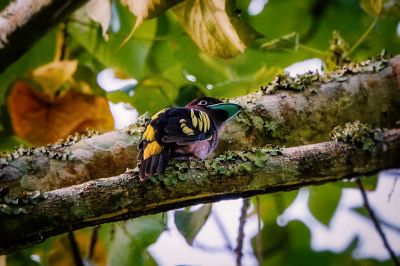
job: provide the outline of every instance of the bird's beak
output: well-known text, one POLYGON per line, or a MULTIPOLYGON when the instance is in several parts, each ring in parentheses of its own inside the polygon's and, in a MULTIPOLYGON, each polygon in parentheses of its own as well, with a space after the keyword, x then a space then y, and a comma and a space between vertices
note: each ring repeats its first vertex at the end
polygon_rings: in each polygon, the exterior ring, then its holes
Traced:
POLYGON ((228 114, 228 118, 225 120, 228 120, 232 118, 236 115, 242 110, 242 106, 232 103, 220 103, 216 104, 207 106, 208 109, 215 110, 221 110, 227 113, 228 114))

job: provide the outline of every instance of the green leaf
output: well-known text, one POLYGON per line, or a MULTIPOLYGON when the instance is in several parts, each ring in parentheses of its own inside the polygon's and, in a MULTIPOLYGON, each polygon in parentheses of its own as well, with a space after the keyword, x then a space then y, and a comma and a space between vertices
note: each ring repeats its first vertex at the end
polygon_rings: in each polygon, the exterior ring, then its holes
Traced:
POLYGON ((207 221, 209 216, 211 212, 212 206, 211 204, 205 204, 199 209, 195 211, 186 211, 188 210, 180 211, 175 211, 174 216, 174 220, 177 227, 179 231, 189 245, 192 245, 194 240, 196 236, 207 221))
POLYGON ((288 34, 276 39, 262 43, 260 46, 261 49, 268 51, 289 51, 287 50, 297 51, 299 47, 299 34, 295 32, 291 32, 293 33, 288 34))
POLYGON ((334 184, 327 184, 320 186, 316 186, 310 187, 310 195, 308 203, 310 210, 315 217, 323 224, 328 225, 332 217, 336 210, 338 204, 341 197, 342 189, 341 187, 334 184))
POLYGON ((31 72, 31 76, 34 81, 39 85, 41 90, 51 98, 49 99, 54 99, 57 93, 59 93, 60 87, 72 78, 78 67, 78 62, 75 60, 65 60, 61 61, 54 61, 47 64, 41 66, 35 69, 31 72))
POLYGON ((379 16, 382 10, 383 2, 382 0, 360 0, 360 5, 363 10, 368 14, 372 16, 377 17, 379 16))
POLYGON ((234 97, 251 93, 259 90, 260 86, 267 84, 272 80, 275 75, 282 70, 279 68, 269 68, 263 67, 256 72, 237 78, 232 78, 226 81, 213 85, 211 90, 210 90, 209 94, 216 97, 234 97))
POLYGON ((156 30, 156 20, 151 20, 146 22, 138 29, 130 40, 121 49, 120 47, 123 40, 127 35, 131 28, 134 22, 134 18, 128 10, 117 3, 116 8, 120 20, 121 26, 119 32, 109 33, 109 38, 106 42, 101 35, 97 26, 90 22, 89 18, 82 12, 77 12, 71 21, 67 24, 67 30, 74 40, 87 50, 94 58, 104 65, 121 71, 137 79, 141 77, 147 57, 152 45, 152 39, 154 38, 156 30))
POLYGON ((104 90, 99 86, 97 82, 97 78, 96 74, 90 67, 83 65, 79 64, 77 69, 73 77, 73 86, 74 88, 82 93, 89 94, 93 94, 103 96, 106 94, 104 90))
POLYGON ((144 265, 154 264, 154 260, 146 250, 150 245, 154 243, 165 229, 165 225, 161 223, 161 215, 156 215, 152 216, 146 216, 130 220, 117 226, 114 233, 114 237, 110 245, 107 261, 107 265, 118 265, 122 266, 127 265, 133 265, 137 266, 144 265))
POLYGON ((184 28, 199 48, 208 54, 223 58, 231 58, 243 53, 247 46, 260 36, 255 30, 239 19, 234 10, 233 1, 221 0, 187 0, 176 6, 174 10, 184 28))
POLYGON ((186 85, 179 88, 179 92, 175 102, 176 102, 177 106, 184 106, 188 103, 194 99, 196 99, 205 96, 204 94, 200 88, 194 85, 186 85))
POLYGON ((132 96, 129 96, 126 92, 119 90, 115 91, 114 91, 107 93, 107 99, 113 103, 122 103, 120 102, 128 103, 132 103, 132 96))
POLYGON ((139 113, 149 112, 151 113, 155 113, 164 108, 174 105, 177 95, 178 91, 174 83, 167 79, 159 76, 155 76, 147 78, 141 80, 138 84, 131 102, 133 106, 137 109, 139 113))
POLYGON ((13 0, 3 0, 1 1, 0 2, 0 11, 1 11, 13 0))
POLYGON ((3 151, 12 151, 14 150, 16 146, 23 145, 28 146, 30 145, 18 137, 11 135, 13 136, 6 136, 8 135, 6 134, 10 132, 5 132, 1 132, 0 137, 1 141, 0 142, 0 152, 3 151))

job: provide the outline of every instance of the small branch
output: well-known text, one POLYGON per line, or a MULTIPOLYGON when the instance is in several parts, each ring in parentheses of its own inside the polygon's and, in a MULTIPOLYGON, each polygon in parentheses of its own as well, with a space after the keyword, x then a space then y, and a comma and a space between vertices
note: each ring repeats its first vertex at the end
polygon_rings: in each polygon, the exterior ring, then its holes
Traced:
POLYGON ((395 173, 395 175, 393 183, 391 190, 388 195, 388 199, 387 202, 390 202, 396 186, 399 176, 398 174, 400 170, 397 170, 395 173))
POLYGON ((229 251, 231 251, 228 247, 224 246, 225 247, 215 247, 206 245, 202 243, 198 243, 200 242, 196 240, 196 241, 193 246, 193 247, 207 252, 214 253, 219 253, 229 251))
POLYGON ((299 48, 300 48, 307 51, 311 52, 317 55, 318 56, 324 57, 326 53, 325 52, 315 48, 301 44, 300 43, 299 48))
POLYGON ((381 219, 379 219, 380 224, 381 224, 391 229, 392 230, 393 230, 400 234, 400 227, 398 226, 393 224, 381 219))
POLYGON ((239 225, 237 241, 237 245, 235 249, 236 255, 236 264, 237 266, 241 266, 242 264, 243 249, 244 233, 244 226, 246 222, 247 216, 247 210, 249 206, 249 199, 247 198, 243 200, 243 203, 239 220, 239 225))
POLYGON ((92 232, 87 256, 88 260, 92 260, 94 254, 95 248, 97 241, 98 237, 98 233, 100 226, 101 225, 96 225, 95 227, 94 225, 92 232))
POLYGON ((78 244, 75 239, 74 234, 71 230, 69 233, 68 231, 68 237, 74 261, 76 266, 84 266, 84 264, 82 260, 78 244))
POLYGON ((400 263, 390 245, 383 230, 382 229, 375 214, 370 205, 364 188, 361 179, 357 179, 356 181, 358 185, 362 195, 364 201, 364 205, 368 212, 372 221, 373 221, 375 227, 382 240, 382 241, 390 256, 394 264, 394 265, 399 266, 400 264, 400 263))
POLYGON ((350 56, 367 37, 375 26, 379 20, 379 17, 375 17, 375 18, 372 22, 368 28, 363 34, 356 42, 346 54, 345 56, 350 56))

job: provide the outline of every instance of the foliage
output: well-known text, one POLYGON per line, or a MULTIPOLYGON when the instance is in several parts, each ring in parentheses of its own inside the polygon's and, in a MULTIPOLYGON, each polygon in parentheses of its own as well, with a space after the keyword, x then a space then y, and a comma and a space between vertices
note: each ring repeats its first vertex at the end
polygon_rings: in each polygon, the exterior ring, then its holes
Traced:
POLYGON ((211 212, 211 204, 205 204, 197 210, 193 211, 186 210, 182 211, 174 211, 174 217, 175 223, 180 233, 182 234, 189 245, 192 245, 195 238, 204 225, 206 223, 211 212))
MULTIPOLYGON (((199 96, 233 97, 257 91, 262 85, 271 84, 261 89, 262 93, 272 93, 277 89, 303 90, 305 84, 315 81, 328 82, 311 73, 290 77, 283 69, 296 62, 316 57, 323 61, 323 71, 328 72, 343 64, 373 56, 385 49, 392 54, 400 53, 400 38, 396 33, 400 8, 399 0, 322 1, 310 0, 270 0, 258 15, 249 13, 250 0, 225 1, 213 0, 92 0, 41 39, 24 55, 0 74, 0 150, 7 150, 20 143, 28 145, 42 145, 89 127, 99 130, 112 129, 112 119, 107 101, 129 103, 140 113, 153 113, 165 107, 180 106, 199 96), (137 85, 110 92, 103 89, 96 82, 96 75, 105 68, 112 68, 120 77, 137 79, 137 85)), ((261 196, 260 217, 263 223, 261 265, 298 265, 311 263, 325 265, 351 264, 356 265, 373 265, 374 261, 352 261, 351 254, 352 246, 339 254, 311 251, 309 231, 299 222, 292 222, 282 228, 275 222, 297 195, 295 191, 282 194, 261 196)), ((101 265, 156 265, 155 260, 147 250, 167 228, 159 215, 140 218, 123 223, 102 225, 93 261, 101 265)), ((59 236, 34 247, 7 256, 8 265, 50 265, 72 264, 71 248, 66 236, 59 236), (32 254, 39 255, 40 262, 32 261, 32 254)), ((342 194, 342 187, 353 187, 351 182, 310 188, 309 209, 316 219, 325 225, 329 225, 342 194)), ((211 205, 205 205, 194 211, 175 211, 175 224, 190 246, 209 218, 211 205)), ((337 139, 373 150, 373 145, 378 139, 380 132, 371 132, 372 128, 356 125, 358 130, 352 131, 350 127, 339 128, 333 136, 337 139)), ((83 257, 85 258, 91 230, 82 230, 75 234, 83 257)), ((256 167, 266 162, 272 153, 255 152, 246 156, 256 167)), ((176 177, 163 177, 162 181, 172 191, 176 177)), ((266 130, 274 132, 278 125, 266 123, 266 130)), ((375 71, 384 65, 372 62, 369 66, 375 71)), ((251 171, 252 164, 245 162, 242 170, 251 171)), ((363 67, 355 64, 348 71, 355 71, 363 67)), ((11 1, 0 2, 0 11, 11 1)), ((370 184, 369 189, 375 188, 376 178, 370 184)), ((332 71, 332 77, 341 78, 336 73, 332 71)), ((257 245, 254 239, 254 251, 257 245)))

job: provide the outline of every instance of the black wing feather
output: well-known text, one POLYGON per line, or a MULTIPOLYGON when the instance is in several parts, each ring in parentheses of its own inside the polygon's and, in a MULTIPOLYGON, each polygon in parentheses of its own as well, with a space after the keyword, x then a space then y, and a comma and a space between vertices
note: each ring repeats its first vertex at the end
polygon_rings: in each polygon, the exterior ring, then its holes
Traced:
MULTIPOLYGON (((147 124, 150 125, 155 129, 155 139, 159 144, 163 146, 161 153, 155 154, 144 160, 143 154, 149 142, 143 139, 139 144, 139 151, 138 160, 140 164, 140 170, 139 175, 141 180, 147 179, 150 176, 163 174, 167 166, 169 157, 171 152, 171 148, 175 145, 186 145, 210 139, 213 135, 214 130, 216 130, 214 124, 210 117, 210 126, 208 130, 201 130, 193 125, 191 115, 191 109, 187 108, 170 108, 161 113, 147 124), (180 121, 184 118, 187 127, 193 130, 193 134, 189 135, 183 132, 180 121)), ((199 116, 199 110, 192 110, 199 116)))

